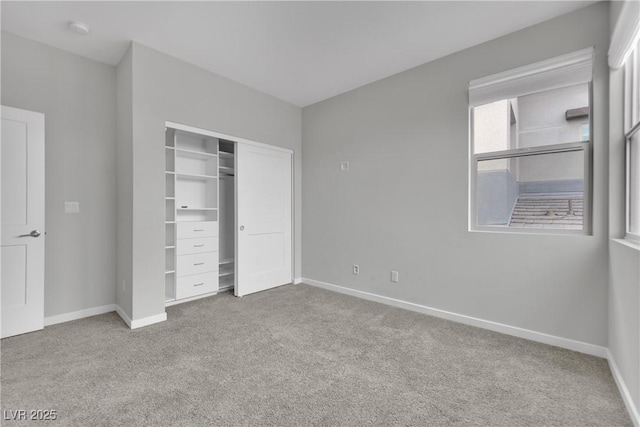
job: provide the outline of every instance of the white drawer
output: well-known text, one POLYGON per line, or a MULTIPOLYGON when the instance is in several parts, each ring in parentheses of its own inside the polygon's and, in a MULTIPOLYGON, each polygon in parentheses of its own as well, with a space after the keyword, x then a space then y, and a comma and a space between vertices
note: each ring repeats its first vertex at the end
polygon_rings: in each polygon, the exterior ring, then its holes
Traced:
POLYGON ((181 299, 212 292, 216 292, 218 289, 218 275, 215 273, 208 273, 178 278, 176 282, 176 299, 181 299))
POLYGON ((177 255, 183 255, 199 253, 210 252, 218 252, 218 237, 203 237, 205 238, 181 239, 177 239, 177 255))
POLYGON ((218 236, 218 221, 190 221, 186 222, 177 222, 177 239, 189 238, 210 237, 214 237, 218 236))
POLYGON ((217 272, 219 268, 218 265, 218 252, 210 252, 206 253, 177 256, 177 277, 181 277, 215 271, 217 272))

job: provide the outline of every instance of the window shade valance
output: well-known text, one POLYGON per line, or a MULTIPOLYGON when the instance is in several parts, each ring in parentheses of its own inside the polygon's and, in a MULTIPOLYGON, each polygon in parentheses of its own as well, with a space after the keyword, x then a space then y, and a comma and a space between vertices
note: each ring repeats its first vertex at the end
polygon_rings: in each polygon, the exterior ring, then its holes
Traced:
POLYGON ((485 104, 503 99, 507 99, 542 91, 554 89, 582 83, 586 83, 592 81, 593 67, 593 48, 589 47, 575 52, 513 69, 470 81, 469 86, 469 106, 475 106, 485 104))

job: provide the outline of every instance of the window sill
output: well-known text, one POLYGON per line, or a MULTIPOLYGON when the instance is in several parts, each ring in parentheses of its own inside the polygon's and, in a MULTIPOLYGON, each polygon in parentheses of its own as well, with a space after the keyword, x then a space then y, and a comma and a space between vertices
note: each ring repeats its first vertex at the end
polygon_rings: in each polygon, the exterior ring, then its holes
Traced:
POLYGON ((640 252, 640 244, 634 242, 627 239, 611 239, 612 241, 624 246, 626 246, 630 248, 640 252))
POLYGON ((476 226, 468 229, 468 232, 474 233, 497 234, 535 235, 548 236, 567 236, 588 237, 593 236, 584 230, 557 229, 527 228, 500 226, 476 226))

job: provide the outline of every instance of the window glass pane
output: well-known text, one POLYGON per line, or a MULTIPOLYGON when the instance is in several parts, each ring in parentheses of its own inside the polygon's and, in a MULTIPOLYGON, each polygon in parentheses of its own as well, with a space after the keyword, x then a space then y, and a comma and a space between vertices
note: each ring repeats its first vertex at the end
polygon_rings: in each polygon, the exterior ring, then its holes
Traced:
POLYGON ((624 128, 625 132, 629 132, 640 120, 640 58, 639 43, 635 50, 631 53, 624 67, 624 128))
POLYGON ((640 235, 640 132, 636 132, 632 138, 629 147, 629 183, 628 181, 629 189, 629 232, 636 235, 640 235))
POLYGON ((631 57, 634 62, 632 66, 633 70, 633 82, 631 86, 631 91, 630 95, 632 99, 631 100, 632 107, 631 115, 632 119, 631 127, 636 126, 634 125, 640 121, 640 40, 634 52, 631 57))
POLYGON ((548 154, 541 154, 494 160, 481 160, 477 162, 476 189, 476 216, 478 225, 491 225, 515 228, 568 229, 583 230, 584 151, 573 151, 548 154))
POLYGON ((589 141, 590 139, 590 127, 589 123, 583 123, 581 127, 582 136, 581 141, 589 141))
POLYGON ((589 128, 589 84, 580 84, 563 88, 531 94, 474 107, 473 131, 474 153, 484 153, 510 149, 532 147, 582 141, 588 141, 590 133, 589 128))

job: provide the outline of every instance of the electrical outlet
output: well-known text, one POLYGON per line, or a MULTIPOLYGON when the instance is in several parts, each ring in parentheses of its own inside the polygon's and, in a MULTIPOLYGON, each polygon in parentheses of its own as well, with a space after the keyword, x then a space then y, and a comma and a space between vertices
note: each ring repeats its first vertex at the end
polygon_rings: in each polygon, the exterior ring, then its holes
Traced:
POLYGON ((341 170, 343 171, 345 171, 349 170, 349 163, 348 161, 345 161, 341 162, 341 170))
POLYGON ((353 266, 353 273, 354 275, 358 275, 359 273, 359 265, 355 264, 353 266))
POLYGON ((392 270, 391 273, 391 281, 397 283, 399 282, 399 272, 394 270, 392 270))

